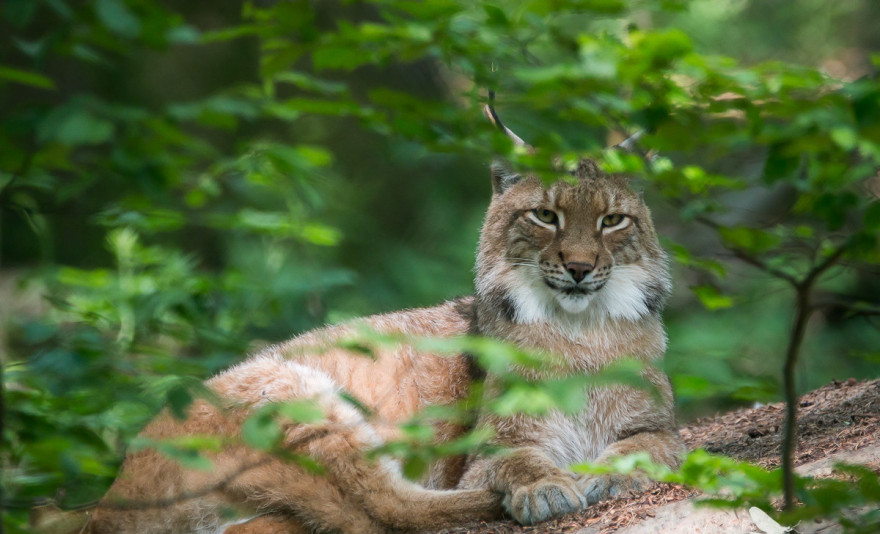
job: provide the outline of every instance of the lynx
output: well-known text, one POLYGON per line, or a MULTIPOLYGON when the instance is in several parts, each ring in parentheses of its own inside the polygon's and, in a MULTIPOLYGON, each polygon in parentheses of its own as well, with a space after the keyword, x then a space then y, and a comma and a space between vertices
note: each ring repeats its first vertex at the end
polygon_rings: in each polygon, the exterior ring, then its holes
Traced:
MULTIPOLYGON (((664 354, 666 338, 660 315, 670 287, 665 254, 659 245, 648 208, 622 176, 606 175, 591 160, 583 160, 569 176, 546 188, 538 177, 511 172, 501 165, 492 166, 493 194, 482 229, 477 260, 475 296, 450 301, 435 307, 403 311, 364 319, 368 327, 384 333, 447 337, 480 334, 560 357, 562 364, 547 370, 520 369, 528 378, 593 373, 619 358, 632 357, 648 362, 643 375, 661 394, 657 396, 625 386, 588 389, 583 411, 574 414, 554 411, 542 416, 480 414, 475 424, 491 428, 503 454, 444 459, 433 464, 422 485, 406 480, 392 459, 366 460, 364 452, 398 436, 398 424, 430 405, 448 405, 464 399, 480 371, 466 354, 452 357, 420 352, 408 344, 382 350, 371 359, 341 347, 340 341, 356 331, 356 324, 326 327, 274 346, 219 374, 205 383, 225 404, 196 400, 183 421, 163 412, 141 435, 156 440, 203 434, 236 438, 246 417, 261 405, 297 399, 310 399, 322 409, 325 418, 315 423, 284 423, 281 442, 288 452, 310 457, 323 467, 324 473, 316 474, 294 462, 237 444, 209 454, 214 466, 209 472, 186 469, 149 448, 128 454, 119 476, 92 516, 87 529, 93 533, 210 532, 326 532, 377 533, 392 530, 428 530, 508 515, 526 525, 582 509, 603 499, 643 488, 648 482, 640 476, 576 476, 566 468, 573 463, 606 460, 643 450, 656 462, 676 467, 684 450, 674 424, 672 391, 666 375, 649 365, 664 354), (340 391, 359 399, 369 410, 359 410, 340 396, 340 391)), ((435 427, 438 441, 454 439, 468 429, 448 423, 435 427)), ((496 378, 484 376, 488 390, 496 378)))

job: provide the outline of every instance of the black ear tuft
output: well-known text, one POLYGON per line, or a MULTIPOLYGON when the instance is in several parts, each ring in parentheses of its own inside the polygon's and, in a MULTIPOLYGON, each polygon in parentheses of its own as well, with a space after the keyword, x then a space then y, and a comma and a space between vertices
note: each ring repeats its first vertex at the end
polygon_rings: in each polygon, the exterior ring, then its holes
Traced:
POLYGON ((513 171, 508 165, 499 161, 494 161, 491 166, 492 184, 494 195, 500 195, 521 179, 521 176, 513 171))
POLYGON ((577 167, 573 173, 576 178, 583 179, 596 179, 601 178, 605 175, 597 163, 593 160, 586 158, 581 158, 578 162, 577 167))

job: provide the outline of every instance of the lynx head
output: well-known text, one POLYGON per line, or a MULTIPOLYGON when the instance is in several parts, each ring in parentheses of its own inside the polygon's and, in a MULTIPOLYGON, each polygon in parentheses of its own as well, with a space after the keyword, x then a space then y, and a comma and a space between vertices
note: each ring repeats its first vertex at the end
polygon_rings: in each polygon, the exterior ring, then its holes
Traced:
POLYGON ((666 257, 658 242, 649 211, 640 195, 630 190, 625 177, 605 174, 592 160, 582 160, 568 180, 560 180, 547 188, 538 177, 513 173, 500 164, 493 165, 493 195, 481 234, 477 263, 477 293, 481 299, 493 301, 506 309, 510 320, 521 323, 558 322, 576 323, 609 319, 635 320, 660 311, 670 290, 666 257))

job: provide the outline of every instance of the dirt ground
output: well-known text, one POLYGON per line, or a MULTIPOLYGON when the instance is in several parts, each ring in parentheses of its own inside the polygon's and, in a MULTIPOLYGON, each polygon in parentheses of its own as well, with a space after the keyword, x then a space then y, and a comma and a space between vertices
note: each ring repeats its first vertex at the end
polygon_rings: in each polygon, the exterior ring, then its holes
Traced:
MULTIPOLYGON (((799 442, 796 452, 796 465, 800 466, 836 454, 856 451, 880 442, 880 380, 860 382, 851 379, 847 381, 836 381, 801 397, 798 414, 799 442)), ((727 455, 769 468, 778 467, 784 409, 782 402, 749 409, 743 409, 717 416, 699 419, 681 429, 681 434, 690 449, 703 448, 710 452, 727 455)), ((662 505, 683 500, 697 493, 681 486, 669 484, 658 484, 654 489, 634 497, 607 501, 591 507, 583 513, 573 514, 532 527, 520 527, 509 520, 446 530, 441 534, 545 534, 556 533, 603 534, 613 532, 653 516, 656 508, 662 505)))

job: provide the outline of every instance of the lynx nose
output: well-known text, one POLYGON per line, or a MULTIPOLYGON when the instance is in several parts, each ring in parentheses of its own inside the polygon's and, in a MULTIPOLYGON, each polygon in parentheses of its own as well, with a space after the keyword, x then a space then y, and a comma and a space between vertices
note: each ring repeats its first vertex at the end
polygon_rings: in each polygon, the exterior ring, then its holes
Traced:
POLYGON ((569 262, 565 264, 565 268, 572 277, 576 283, 580 283, 594 268, 593 264, 581 262, 569 262))

